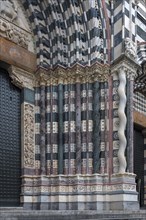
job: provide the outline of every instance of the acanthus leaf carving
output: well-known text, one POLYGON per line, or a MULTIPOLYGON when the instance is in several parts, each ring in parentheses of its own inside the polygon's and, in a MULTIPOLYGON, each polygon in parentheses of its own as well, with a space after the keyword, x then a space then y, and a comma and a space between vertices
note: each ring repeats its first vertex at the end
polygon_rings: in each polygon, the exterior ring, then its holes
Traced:
POLYGON ((108 65, 106 65, 96 64, 90 67, 88 66, 84 67, 77 64, 74 67, 70 68, 57 67, 57 68, 53 70, 51 69, 47 70, 39 69, 37 73, 36 74, 36 85, 40 85, 41 83, 49 85, 52 84, 57 84, 61 81, 64 84, 80 82, 91 82, 98 81, 103 82, 107 81, 109 76, 110 76, 110 70, 108 65))

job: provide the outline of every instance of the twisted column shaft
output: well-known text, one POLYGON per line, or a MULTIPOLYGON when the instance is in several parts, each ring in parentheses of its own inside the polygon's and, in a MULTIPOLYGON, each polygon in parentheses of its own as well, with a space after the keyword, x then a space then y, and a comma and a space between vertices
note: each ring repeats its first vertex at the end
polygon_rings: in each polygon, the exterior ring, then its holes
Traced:
POLYGON ((124 70, 124 68, 120 68, 119 71, 119 79, 120 83, 118 88, 119 100, 119 106, 118 110, 119 120, 119 127, 118 131, 119 141, 119 149, 118 153, 119 165, 119 173, 125 173, 127 162, 126 164, 125 151, 127 143, 126 137, 125 136, 125 132, 127 120, 125 112, 126 102, 126 95, 125 91, 126 85, 126 74, 124 70))

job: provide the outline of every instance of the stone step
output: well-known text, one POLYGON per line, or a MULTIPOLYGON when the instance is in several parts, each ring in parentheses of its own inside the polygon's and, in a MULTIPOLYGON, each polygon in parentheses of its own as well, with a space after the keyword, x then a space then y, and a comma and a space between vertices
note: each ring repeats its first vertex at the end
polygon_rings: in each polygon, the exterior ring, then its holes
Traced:
POLYGON ((48 211, 44 210, 36 211, 35 210, 31 211, 20 209, 2 209, 1 207, 0 212, 0 220, 122 220, 120 219, 127 220, 146 220, 146 210, 138 211, 139 212, 132 211, 134 212, 124 211, 125 212, 119 211, 100 212, 96 211, 86 211, 88 210, 82 211, 48 211))

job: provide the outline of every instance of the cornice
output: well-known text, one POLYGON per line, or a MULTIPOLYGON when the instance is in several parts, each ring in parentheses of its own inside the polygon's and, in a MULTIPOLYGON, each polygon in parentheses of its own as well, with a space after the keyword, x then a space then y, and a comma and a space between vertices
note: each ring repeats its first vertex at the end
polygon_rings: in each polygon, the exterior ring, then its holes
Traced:
POLYGON ((89 66, 84 67, 78 64, 74 65, 74 66, 69 68, 65 68, 60 66, 58 66, 54 69, 50 69, 46 70, 42 68, 39 68, 36 72, 35 77, 36 75, 36 86, 42 85, 46 85, 57 84, 55 85, 62 83, 62 84, 75 83, 79 82, 82 83, 87 82, 91 82, 98 81, 103 82, 108 80, 110 73, 110 69, 108 65, 103 65, 96 63, 95 65, 89 66))

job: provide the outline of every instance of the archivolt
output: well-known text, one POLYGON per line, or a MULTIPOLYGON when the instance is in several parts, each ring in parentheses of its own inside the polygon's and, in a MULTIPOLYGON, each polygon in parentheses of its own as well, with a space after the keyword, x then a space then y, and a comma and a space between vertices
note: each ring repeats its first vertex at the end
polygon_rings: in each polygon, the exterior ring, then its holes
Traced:
POLYGON ((25 10, 27 10, 29 17, 29 19, 32 25, 36 43, 38 63, 38 66, 41 66, 45 68, 53 68, 57 65, 61 65, 65 67, 69 67, 75 64, 75 63, 79 63, 84 66, 87 65, 91 65, 96 62, 105 63, 107 62, 105 54, 107 46, 106 47, 106 42, 105 29, 106 29, 101 7, 101 1, 93 0, 89 1, 89 0, 43 0, 42 1, 36 0, 22 0, 25 10))

